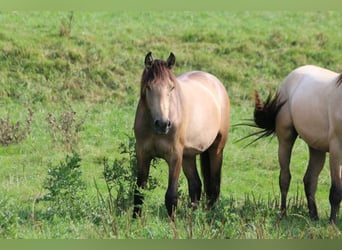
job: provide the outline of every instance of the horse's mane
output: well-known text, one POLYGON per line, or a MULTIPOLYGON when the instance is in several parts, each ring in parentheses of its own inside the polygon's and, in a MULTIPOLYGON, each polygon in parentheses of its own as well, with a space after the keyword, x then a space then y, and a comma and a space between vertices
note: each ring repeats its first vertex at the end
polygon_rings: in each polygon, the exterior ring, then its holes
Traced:
POLYGON ((145 68, 142 74, 141 81, 141 95, 144 95, 146 85, 152 82, 163 82, 163 80, 168 79, 174 81, 176 80, 175 76, 170 68, 168 67, 167 62, 162 60, 157 59, 152 62, 151 66, 145 68))
POLYGON ((147 68, 144 69, 141 82, 144 84, 152 81, 153 80, 163 80, 167 78, 173 79, 174 77, 174 75, 171 70, 167 65, 167 62, 157 59, 155 60, 154 60, 151 66, 147 68))
POLYGON ((341 73, 338 78, 337 80, 337 84, 339 87, 342 83, 342 73, 341 73))

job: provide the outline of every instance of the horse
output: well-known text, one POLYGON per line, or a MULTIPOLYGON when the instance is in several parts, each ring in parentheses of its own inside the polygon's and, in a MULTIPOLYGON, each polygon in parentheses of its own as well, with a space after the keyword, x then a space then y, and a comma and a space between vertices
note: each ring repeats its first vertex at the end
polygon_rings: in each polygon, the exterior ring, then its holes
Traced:
POLYGON ((325 163, 326 153, 329 153, 329 159, 331 183, 329 198, 331 208, 329 221, 334 224, 339 211, 340 204, 342 197, 342 88, 342 75, 327 69, 311 65, 306 65, 298 68, 289 73, 280 86, 277 92, 273 97, 270 91, 266 101, 261 101, 259 94, 255 89, 255 94, 254 123, 249 125, 262 129, 250 135, 260 134, 256 140, 275 134, 278 140, 278 159, 280 167, 279 183, 281 195, 281 210, 280 217, 286 216, 286 201, 291 179, 290 164, 292 149, 298 135, 308 145, 309 153, 309 159, 306 171, 303 180, 309 215, 312 220, 319 220, 318 216, 315 195, 317 188, 318 177, 325 163))
POLYGON ((191 71, 177 76, 172 72, 176 60, 175 55, 171 52, 167 60, 153 59, 151 51, 145 56, 144 67, 141 78, 140 97, 136 111, 134 125, 134 134, 136 141, 135 149, 137 162, 136 189, 134 193, 134 201, 133 218, 140 217, 144 198, 139 189, 146 189, 151 160, 155 158, 164 159, 168 165, 168 185, 165 197, 165 205, 169 218, 173 219, 178 199, 178 184, 181 168, 187 179, 189 196, 191 200, 190 207, 196 209, 200 200, 202 189, 202 184, 196 166, 196 156, 200 154, 200 163, 204 184, 204 188, 208 201, 207 207, 211 208, 218 199, 220 191, 221 173, 223 152, 228 136, 230 116, 230 104, 228 95, 224 86, 217 77, 209 73, 200 71, 191 71))

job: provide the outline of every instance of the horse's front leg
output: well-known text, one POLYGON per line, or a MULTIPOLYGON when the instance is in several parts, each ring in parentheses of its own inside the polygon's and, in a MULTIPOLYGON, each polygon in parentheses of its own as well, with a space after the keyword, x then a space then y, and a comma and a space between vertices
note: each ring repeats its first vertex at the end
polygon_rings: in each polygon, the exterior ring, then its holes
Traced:
POLYGON ((137 158, 137 175, 136 188, 134 194, 134 205, 133 218, 136 218, 137 216, 141 217, 141 208, 143 203, 143 199, 144 199, 143 195, 139 190, 140 188, 145 189, 146 187, 149 174, 150 165, 152 158, 148 156, 143 152, 137 150, 136 152, 137 158))
POLYGON ((165 197, 165 204, 168 214, 171 219, 174 219, 175 214, 174 213, 177 206, 178 198, 178 183, 182 162, 182 152, 179 152, 169 157, 171 158, 167 159, 167 161, 169 168, 168 188, 165 197))

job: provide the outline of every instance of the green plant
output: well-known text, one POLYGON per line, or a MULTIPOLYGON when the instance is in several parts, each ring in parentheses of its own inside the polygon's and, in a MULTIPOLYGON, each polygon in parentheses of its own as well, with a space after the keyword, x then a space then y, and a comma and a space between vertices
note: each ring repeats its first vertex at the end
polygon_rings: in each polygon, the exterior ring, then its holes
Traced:
MULTIPOLYGON (((121 157, 115 159, 111 165, 108 159, 104 158, 102 162, 103 170, 102 174, 105 182, 106 190, 106 196, 102 193, 96 181, 94 181, 98 199, 102 224, 106 232, 108 232, 110 227, 115 236, 118 232, 117 221, 118 216, 131 216, 130 212, 133 204, 133 198, 136 185, 136 166, 135 143, 135 138, 132 136, 127 136, 129 142, 125 143, 121 143, 119 147, 121 157)), ((157 178, 150 177, 149 180, 148 190, 153 190, 158 184, 157 178)), ((155 159, 152 163, 152 167, 156 166, 157 162, 155 159)))
POLYGON ((67 155, 65 161, 61 161, 60 164, 54 165, 49 166, 47 174, 48 174, 42 186, 49 192, 41 199, 50 202, 50 206, 48 207, 48 211, 52 214, 56 214, 63 217, 65 216, 69 216, 72 218, 79 218, 84 216, 82 206, 84 205, 82 202, 84 194, 84 191, 86 188, 84 181, 82 179, 82 171, 80 170, 81 164, 80 166, 81 159, 77 153, 73 153, 71 156, 67 155))
POLYGON ((7 236, 12 234, 15 230, 16 218, 15 211, 12 204, 10 204, 9 199, 6 197, 1 197, 0 200, 0 236, 7 236))
POLYGON ((60 37, 69 37, 71 33, 73 20, 74 16, 74 12, 72 11, 71 11, 68 16, 67 18, 62 19, 60 24, 59 33, 60 37))
POLYGON ((102 174, 105 182, 108 197, 106 200, 101 193, 96 185, 99 200, 101 204, 106 206, 111 214, 119 215, 123 212, 128 210, 132 203, 135 186, 135 171, 136 167, 134 145, 135 141, 133 137, 128 137, 128 145, 121 143, 119 147, 121 152, 120 154, 122 157, 114 160, 112 164, 110 164, 108 158, 104 158, 102 162, 103 170, 102 174))

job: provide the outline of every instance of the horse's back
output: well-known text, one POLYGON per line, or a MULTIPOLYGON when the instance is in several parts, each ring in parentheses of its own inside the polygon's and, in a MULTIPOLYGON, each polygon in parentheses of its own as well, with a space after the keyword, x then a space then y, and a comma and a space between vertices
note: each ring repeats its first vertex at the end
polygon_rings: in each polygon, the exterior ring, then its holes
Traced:
POLYGON ((338 74, 332 71, 319 67, 311 65, 307 65, 298 68, 291 72, 286 78, 280 88, 280 93, 286 101, 284 108, 287 108, 292 118, 292 121, 297 132, 301 137, 305 141, 311 146, 322 151, 328 151, 328 140, 330 128, 329 121, 329 106, 333 95, 336 90, 336 81, 338 74))
POLYGON ((311 91, 312 92, 320 91, 322 89, 326 89, 326 85, 333 82, 334 78, 338 75, 337 73, 317 66, 311 65, 306 65, 298 68, 292 71, 285 79, 280 87, 280 91, 282 95, 286 98, 292 97, 295 91, 297 94, 298 92, 305 93, 312 95, 311 91))
POLYGON ((189 106, 195 105, 196 106, 215 105, 221 114, 226 116, 229 112, 230 107, 228 94, 224 86, 220 80, 215 76, 209 73, 200 71, 191 71, 178 76, 179 83, 181 84, 183 94, 188 101, 189 106), (191 101, 196 100, 198 101, 191 101))
POLYGON ((187 115, 186 126, 185 147, 199 151, 204 151, 215 139, 218 133, 222 133, 225 138, 228 132, 230 107, 228 94, 225 88, 219 79, 209 73, 198 71, 191 71, 183 74, 177 77, 180 85, 185 102, 184 103, 185 107, 184 108, 187 115))
POLYGON ((222 98, 222 102, 225 102, 225 99, 229 97, 224 86, 220 80, 215 76, 209 73, 200 71, 191 71, 177 76, 177 78, 183 86, 186 84, 191 87, 187 89, 184 89, 184 91, 188 91, 192 93, 191 88, 195 90, 199 88, 205 88, 209 91, 211 95, 214 94, 217 98, 222 98))

